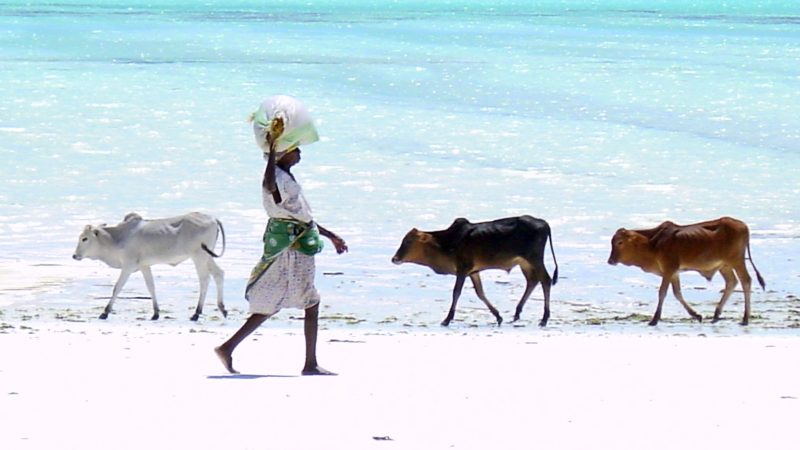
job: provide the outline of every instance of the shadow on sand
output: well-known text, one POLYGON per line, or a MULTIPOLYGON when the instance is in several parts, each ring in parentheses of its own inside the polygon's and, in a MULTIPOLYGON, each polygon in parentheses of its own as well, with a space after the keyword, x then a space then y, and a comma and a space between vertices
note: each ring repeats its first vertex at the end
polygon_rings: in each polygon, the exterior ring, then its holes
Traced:
POLYGON ((231 379, 248 380, 266 378, 294 378, 299 376, 297 375, 281 375, 259 374, 230 374, 226 375, 213 375, 207 376, 207 379, 216 380, 227 380, 231 379))

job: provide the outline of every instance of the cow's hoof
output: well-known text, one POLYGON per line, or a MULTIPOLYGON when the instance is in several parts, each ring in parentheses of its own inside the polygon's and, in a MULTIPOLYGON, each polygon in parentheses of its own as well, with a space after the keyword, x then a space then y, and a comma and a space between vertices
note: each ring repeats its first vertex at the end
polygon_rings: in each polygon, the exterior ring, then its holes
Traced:
POLYGON ((647 324, 650 326, 656 326, 658 323, 658 321, 656 320, 652 320, 647 324))
POLYGON ((155 314, 151 317, 151 321, 152 320, 154 321, 159 319, 159 314, 157 313, 155 314))
POLYGON ((103 312, 99 317, 99 319, 105 320, 106 318, 107 320, 108 314, 107 312, 103 312))
POLYGON ((441 322, 441 326, 446 327, 448 327, 450 322, 450 320, 445 320, 441 322))
POLYGON ((744 320, 740 322, 740 325, 742 326, 746 326, 750 323, 749 322, 748 320, 744 320))
POLYGON ((199 315, 200 314, 196 313, 192 316, 191 316, 190 320, 193 321, 197 321, 199 317, 199 315))
POLYGON ((225 319, 226 317, 227 319, 228 314, 227 310, 223 309, 220 310, 220 311, 225 319))
POLYGON ((502 325, 503 321, 504 320, 500 317, 498 317, 497 320, 497 326, 500 327, 502 325))
POLYGON ((539 326, 542 327, 546 327, 547 323, 547 320, 543 320, 539 322, 539 326))

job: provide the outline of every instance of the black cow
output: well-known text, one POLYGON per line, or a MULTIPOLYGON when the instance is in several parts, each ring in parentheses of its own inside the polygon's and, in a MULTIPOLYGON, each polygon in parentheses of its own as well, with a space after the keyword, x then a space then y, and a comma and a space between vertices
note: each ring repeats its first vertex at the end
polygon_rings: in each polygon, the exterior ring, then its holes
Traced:
POLYGON ((498 325, 503 322, 497 310, 486 298, 478 272, 488 269, 501 269, 509 271, 518 264, 527 280, 526 289, 516 308, 514 320, 518 320, 526 301, 537 284, 541 282, 544 294, 544 313, 539 325, 545 326, 549 318, 550 289, 558 280, 558 267, 553 248, 550 226, 544 220, 525 215, 472 224, 466 218, 458 218, 445 230, 426 232, 413 229, 407 233, 392 260, 396 264, 409 262, 429 267, 438 274, 456 274, 451 309, 441 325, 448 326, 454 316, 457 303, 467 276, 471 278, 477 294, 496 318, 498 325), (544 265, 544 250, 549 238, 556 271, 551 279, 544 265))

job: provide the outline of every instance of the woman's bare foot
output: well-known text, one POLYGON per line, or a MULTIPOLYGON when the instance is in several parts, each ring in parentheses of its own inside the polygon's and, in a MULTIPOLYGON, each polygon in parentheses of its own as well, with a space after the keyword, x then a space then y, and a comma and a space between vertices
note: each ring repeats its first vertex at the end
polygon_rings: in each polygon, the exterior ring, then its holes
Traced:
POLYGON ((221 346, 220 346, 213 349, 225 368, 229 373, 234 374, 240 373, 234 369, 232 364, 232 354, 225 349, 221 346))
POLYGON ((337 374, 333 372, 327 370, 317 365, 314 366, 306 367, 302 370, 301 374, 305 376, 312 375, 319 375, 336 376, 337 374))

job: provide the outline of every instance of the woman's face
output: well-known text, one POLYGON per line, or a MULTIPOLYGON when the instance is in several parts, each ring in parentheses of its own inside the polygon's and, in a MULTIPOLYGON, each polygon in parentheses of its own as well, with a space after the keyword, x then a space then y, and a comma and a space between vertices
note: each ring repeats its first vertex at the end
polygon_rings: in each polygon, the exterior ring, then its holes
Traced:
POLYGON ((300 162, 301 158, 301 152, 300 147, 284 155, 280 160, 281 165, 283 165, 287 167, 291 167, 295 165, 300 162))

